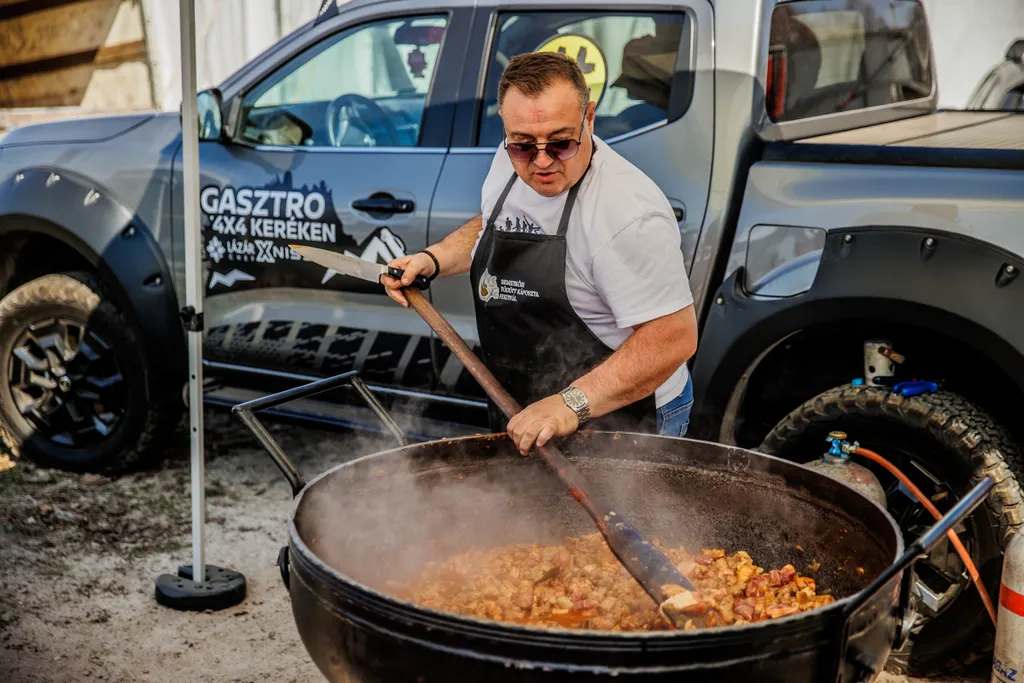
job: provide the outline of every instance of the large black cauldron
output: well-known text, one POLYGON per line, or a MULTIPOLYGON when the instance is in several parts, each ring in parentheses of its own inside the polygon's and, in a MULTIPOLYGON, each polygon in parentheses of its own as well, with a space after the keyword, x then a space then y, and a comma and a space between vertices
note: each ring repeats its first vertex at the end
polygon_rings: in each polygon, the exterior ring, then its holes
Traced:
POLYGON ((909 629, 909 564, 982 500, 992 483, 984 481, 905 555, 898 527, 882 509, 849 487, 799 465, 750 451, 692 440, 607 432, 582 433, 565 442, 564 451, 599 491, 615 502, 641 532, 668 545, 746 550, 762 566, 822 564, 814 576, 820 591, 829 591, 839 599, 825 608, 768 622, 687 632, 618 633, 516 626, 444 613, 390 597, 386 582, 416 573, 425 562, 467 549, 527 541, 558 541, 562 536, 594 533, 591 520, 539 458, 521 457, 504 436, 480 436, 401 447, 339 465, 306 485, 250 412, 281 398, 270 397, 236 409, 289 477, 298 498, 280 561, 299 633, 311 657, 329 681, 392 683, 555 681, 621 676, 629 680, 803 682, 869 680, 883 665, 895 641, 909 629))

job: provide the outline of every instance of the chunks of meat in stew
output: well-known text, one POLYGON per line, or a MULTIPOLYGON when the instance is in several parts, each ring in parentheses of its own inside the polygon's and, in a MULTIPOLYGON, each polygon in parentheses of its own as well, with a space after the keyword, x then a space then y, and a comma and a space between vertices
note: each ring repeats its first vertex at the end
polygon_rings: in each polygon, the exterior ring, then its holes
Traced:
MULTIPOLYGON (((521 544, 486 550, 474 550, 429 564, 412 582, 389 585, 397 596, 424 606, 454 613, 528 625, 619 631, 651 631, 671 628, 658 614, 658 606, 618 561, 598 533, 578 538, 565 538, 562 545, 521 544)), ((693 603, 686 606, 687 629, 748 623, 781 617, 833 603, 832 595, 818 595, 814 579, 799 575, 792 565, 768 571, 755 565, 749 554, 741 551, 729 556, 722 549, 706 549, 694 556, 681 548, 661 549, 697 588, 693 603)))

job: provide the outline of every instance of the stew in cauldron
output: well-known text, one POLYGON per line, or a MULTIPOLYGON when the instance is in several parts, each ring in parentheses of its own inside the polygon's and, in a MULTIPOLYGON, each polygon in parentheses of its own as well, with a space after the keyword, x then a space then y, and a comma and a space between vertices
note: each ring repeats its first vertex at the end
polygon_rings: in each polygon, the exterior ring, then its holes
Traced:
MULTIPOLYGON (((669 629, 657 606, 611 552, 599 533, 578 537, 565 537, 562 545, 516 544, 488 550, 474 550, 428 564, 425 570, 410 583, 391 583, 390 588, 400 597, 428 607, 476 617, 536 626, 577 628, 616 631, 652 631, 669 629)), ((685 629, 749 623, 777 618, 834 603, 833 595, 818 595, 814 578, 800 575, 792 564, 768 571, 756 565, 748 552, 740 551, 728 556, 723 549, 705 549, 693 556, 681 548, 661 548, 697 588, 693 602, 682 610, 690 618, 685 629)))

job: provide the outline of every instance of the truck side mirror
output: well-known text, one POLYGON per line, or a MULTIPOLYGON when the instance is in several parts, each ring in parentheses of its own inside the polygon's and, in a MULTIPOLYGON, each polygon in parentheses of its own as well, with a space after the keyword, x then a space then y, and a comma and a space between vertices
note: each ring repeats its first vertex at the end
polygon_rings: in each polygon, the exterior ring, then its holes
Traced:
POLYGON ((223 110, 222 95, 218 89, 214 88, 197 93, 197 110, 199 121, 199 141, 219 141, 225 138, 223 119, 223 110))
POLYGON ((1024 39, 1018 39, 1010 46, 1006 54, 1006 60, 1013 62, 1021 62, 1024 58, 1024 39))

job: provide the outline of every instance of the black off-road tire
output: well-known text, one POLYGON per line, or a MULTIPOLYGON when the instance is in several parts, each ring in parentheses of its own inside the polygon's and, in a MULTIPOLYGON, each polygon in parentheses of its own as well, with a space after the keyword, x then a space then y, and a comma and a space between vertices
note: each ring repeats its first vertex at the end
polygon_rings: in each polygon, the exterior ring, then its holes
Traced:
MULTIPOLYGON (((1003 549, 1024 522, 1024 496, 1015 473, 1020 473, 1021 453, 1008 432, 977 406, 961 396, 945 391, 906 398, 883 387, 845 385, 825 392, 801 405, 775 426, 758 449, 763 452, 799 462, 809 462, 828 449, 824 437, 832 430, 843 431, 862 445, 885 455, 886 441, 904 452, 917 452, 936 473, 941 472, 954 494, 959 497, 987 475, 997 483, 983 505, 972 514, 977 537, 971 557, 981 573, 993 602, 997 601, 1003 549)), ((912 637, 908 647, 893 656, 891 664, 908 675, 934 675, 959 672, 991 654, 994 633, 992 624, 972 584, 962 590, 944 610, 912 637)))
POLYGON ((41 466, 79 472, 91 472, 112 475, 124 472, 143 463, 148 457, 162 451, 169 435, 179 421, 182 411, 176 392, 153 386, 141 345, 132 326, 104 294, 103 286, 95 276, 80 271, 42 276, 19 287, 0 300, 0 432, 6 448, 15 456, 31 460, 41 466), (115 358, 127 391, 126 407, 116 427, 100 442, 84 448, 69 447, 40 435, 22 415, 15 405, 8 368, 12 347, 25 329, 41 320, 62 317, 85 322, 108 345, 110 355, 115 358))

